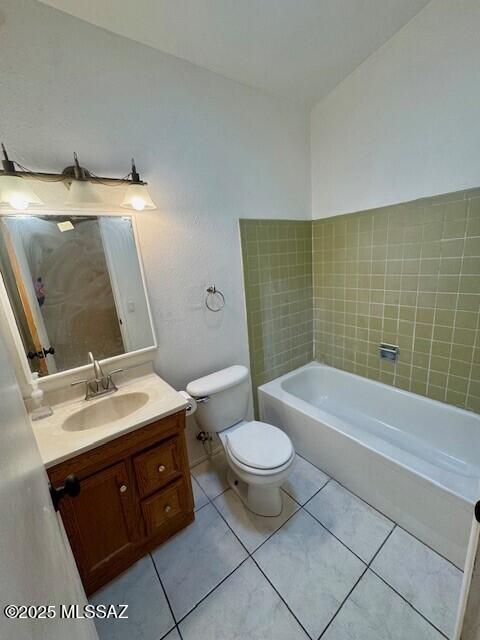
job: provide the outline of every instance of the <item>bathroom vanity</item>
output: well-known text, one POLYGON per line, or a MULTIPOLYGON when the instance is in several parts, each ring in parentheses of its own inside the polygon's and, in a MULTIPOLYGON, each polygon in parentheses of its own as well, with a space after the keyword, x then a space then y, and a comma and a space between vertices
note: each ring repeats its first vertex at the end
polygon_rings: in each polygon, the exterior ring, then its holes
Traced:
POLYGON ((90 594, 193 520, 193 498, 184 436, 185 412, 180 411, 115 439, 48 469, 48 476, 53 487, 62 486, 67 476, 74 473, 81 482, 81 491, 77 497, 65 497, 60 501, 59 508, 86 592, 90 594))
POLYGON ((52 488, 63 487, 68 477, 74 475, 80 484, 80 494, 73 497, 66 495, 59 500, 58 507, 87 595, 92 593, 193 520, 193 499, 184 432, 185 426, 185 399, 151 371, 149 365, 144 365, 137 371, 125 372, 118 380, 118 392, 89 402, 82 397, 70 398, 53 406, 53 415, 32 425, 52 488))

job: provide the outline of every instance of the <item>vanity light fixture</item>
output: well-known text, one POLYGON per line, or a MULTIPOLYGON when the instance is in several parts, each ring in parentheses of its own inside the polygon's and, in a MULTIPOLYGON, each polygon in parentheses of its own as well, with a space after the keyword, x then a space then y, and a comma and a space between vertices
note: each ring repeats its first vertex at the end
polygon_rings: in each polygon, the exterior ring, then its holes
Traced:
POLYGON ((16 210, 22 211, 33 205, 38 207, 44 204, 24 179, 22 173, 17 171, 14 162, 10 160, 3 144, 1 145, 4 157, 2 161, 3 170, 0 174, 0 204, 7 204, 16 210))
POLYGON ((72 178, 70 183, 68 195, 65 204, 74 207, 86 207, 101 203, 102 199, 89 179, 91 176, 79 163, 78 158, 76 153, 74 153, 74 165, 65 169, 62 174, 72 178))
POLYGON ((125 192, 125 196, 121 205, 122 207, 135 209, 137 211, 141 211, 145 209, 155 209, 156 207, 149 194, 146 183, 141 180, 136 168, 134 159, 132 157, 132 170, 130 175, 131 181, 125 192))
POLYGON ((32 179, 47 182, 64 182, 69 190, 65 203, 67 207, 78 208, 85 208, 89 207, 98 208, 104 201, 100 193, 96 190, 95 185, 99 184, 109 187, 122 187, 126 189, 121 206, 138 211, 156 208, 147 189, 147 183, 141 180, 132 158, 132 171, 123 178, 106 178, 97 176, 80 165, 77 155, 74 152, 74 164, 66 168, 60 174, 31 171, 17 162, 10 160, 2 143, 4 158, 2 162, 3 168, 0 172, 0 204, 6 204, 17 210, 24 210, 33 205, 38 207, 44 204, 27 182, 32 179))

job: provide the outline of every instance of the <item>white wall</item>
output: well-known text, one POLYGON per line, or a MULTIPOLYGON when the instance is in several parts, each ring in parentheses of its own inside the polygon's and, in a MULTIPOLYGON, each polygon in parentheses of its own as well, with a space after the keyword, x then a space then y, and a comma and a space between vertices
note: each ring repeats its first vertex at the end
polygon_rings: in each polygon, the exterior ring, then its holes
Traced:
POLYGON ((312 206, 314 218, 360 210, 480 185, 480 0, 432 0, 429 5, 313 109, 311 118, 312 174, 312 206))
POLYGON ((310 214, 308 113, 303 107, 263 94, 165 54, 107 32, 32 0, 2 0, 0 7, 0 137, 13 157, 26 165, 47 170, 59 170, 71 163, 71 154, 75 149, 83 163, 99 175, 126 175, 133 154, 142 177, 150 182, 152 195, 160 210, 141 214, 137 218, 150 298, 160 345, 155 368, 174 386, 181 389, 190 379, 233 363, 249 364, 238 226, 239 217, 309 218, 310 214), (211 282, 224 291, 227 303, 224 313, 206 313, 203 303, 203 291, 211 282))
MULTIPOLYGON (((8 603, 37 605, 52 604, 58 608, 61 604, 77 604, 81 609, 87 603, 77 569, 60 520, 55 514, 48 490, 48 480, 14 374, 13 367, 3 336, 0 335, 0 394, 1 402, 0 425, 0 459, 1 479, 0 502, 0 601, 3 607, 8 603)), ((99 640, 92 620, 73 621, 58 617, 54 620, 9 620, 3 613, 0 617, 0 637, 18 640, 62 640, 67 637, 73 640, 99 640)))

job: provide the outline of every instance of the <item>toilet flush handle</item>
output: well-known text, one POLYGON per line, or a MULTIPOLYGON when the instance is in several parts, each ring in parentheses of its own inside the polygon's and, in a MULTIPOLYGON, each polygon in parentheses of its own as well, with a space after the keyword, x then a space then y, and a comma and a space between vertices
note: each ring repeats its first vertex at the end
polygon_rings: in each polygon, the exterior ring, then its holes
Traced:
POLYGON ((196 398, 195 397, 195 401, 197 402, 197 404, 203 403, 207 403, 209 401, 210 397, 208 396, 202 396, 204 397, 196 398))

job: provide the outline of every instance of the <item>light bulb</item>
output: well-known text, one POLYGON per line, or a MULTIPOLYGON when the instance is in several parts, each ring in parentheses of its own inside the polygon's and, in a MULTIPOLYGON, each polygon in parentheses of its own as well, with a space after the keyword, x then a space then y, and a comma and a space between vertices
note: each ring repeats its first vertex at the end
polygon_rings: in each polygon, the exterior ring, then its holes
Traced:
POLYGON ((135 196, 131 198, 131 204, 133 208, 137 211, 143 211, 145 207, 145 203, 144 199, 140 196, 135 196))
POLYGON ((155 209, 156 207, 149 194, 146 184, 142 183, 131 183, 127 188, 121 206, 127 208, 132 208, 137 211, 149 210, 150 209, 155 209))
POLYGON ((13 209, 22 211, 26 209, 31 205, 40 207, 43 203, 30 186, 29 181, 18 175, 0 174, 0 204, 7 204, 13 209))
POLYGON ((18 193, 15 193, 10 196, 9 201, 9 205, 16 210, 26 210, 29 204, 29 199, 22 194, 18 193))

